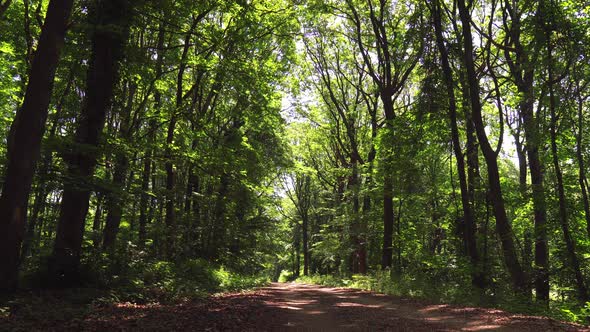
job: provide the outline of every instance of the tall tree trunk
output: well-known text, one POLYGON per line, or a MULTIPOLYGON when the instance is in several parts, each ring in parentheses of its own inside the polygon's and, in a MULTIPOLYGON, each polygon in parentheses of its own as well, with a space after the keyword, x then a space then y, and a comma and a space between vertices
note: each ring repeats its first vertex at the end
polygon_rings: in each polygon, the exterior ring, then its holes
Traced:
POLYGON ((392 177, 390 174, 386 174, 384 178, 383 201, 383 219, 384 225, 381 264, 381 269, 392 268, 393 250, 393 234, 394 224, 393 191, 392 177))
MULTIPOLYGON (((125 182, 129 166, 129 159, 125 151, 120 150, 115 152, 115 165, 113 175, 113 185, 114 189, 108 194, 108 203, 109 209, 106 220, 103 239, 103 250, 112 250, 114 247, 120 224, 122 218, 123 208, 123 198, 125 190, 125 182)), ((132 130, 131 126, 133 102, 138 86, 134 83, 129 83, 129 93, 127 103, 121 110, 121 123, 119 133, 121 141, 127 144, 131 143, 132 130)))
MULTIPOLYGON (((383 217, 384 227, 381 264, 381 269, 391 268, 393 261, 393 234, 395 221, 393 201, 393 177, 386 168, 384 177, 383 194, 383 217)), ((393 136, 394 132, 393 123, 395 116, 391 90, 383 88, 381 95, 386 121, 386 129, 389 135, 393 136)))
POLYGON ((174 132, 177 121, 176 115, 174 113, 170 120, 167 133, 165 155, 167 160, 165 164, 166 176, 165 212, 165 223, 166 227, 165 236, 165 243, 164 247, 165 253, 169 258, 173 256, 172 252, 174 247, 173 238, 175 234, 175 222, 176 224, 175 215, 175 175, 174 164, 172 160, 172 146, 174 142, 174 132))
POLYGON ((534 280, 536 297, 537 301, 548 305, 549 297, 549 258, 547 234, 547 219, 543 173, 543 168, 539 154, 539 139, 538 126, 533 116, 532 94, 525 93, 526 98, 530 97, 532 99, 520 108, 523 113, 523 120, 525 125, 526 148, 528 156, 529 166, 531 177, 534 218, 534 228, 535 248, 534 252, 535 268, 535 276, 534 280))
MULTIPOLYGON (((369 53, 363 40, 362 21, 356 6, 352 1, 347 1, 346 4, 352 15, 350 17, 355 26, 356 42, 369 75, 378 89, 380 99, 383 105, 383 111, 385 115, 385 122, 386 138, 393 141, 395 113, 394 106, 395 98, 404 86, 407 80, 417 63, 422 51, 422 45, 414 49, 414 53, 404 53, 403 60, 399 60, 400 54, 393 54, 389 37, 404 39, 408 36, 388 36, 383 13, 388 10, 385 1, 381 1, 378 6, 380 13, 375 12, 376 7, 369 5, 369 16, 372 32, 375 38, 377 51, 377 66, 369 53), (395 65, 394 61, 400 62, 395 65)), ((393 204, 393 176, 387 170, 387 160, 385 160, 385 166, 383 190, 383 239, 381 261, 381 269, 392 267, 393 251, 393 229, 395 220, 393 204)))
POLYGON ((310 259, 309 240, 309 219, 307 215, 302 219, 302 240, 303 244, 304 264, 304 270, 303 272, 304 276, 308 276, 309 274, 310 259))
MULTIPOLYGON (((23 243, 21 253, 21 260, 24 260, 31 252, 31 248, 40 213, 45 209, 46 199, 49 192, 48 185, 48 177, 53 158, 52 151, 44 151, 41 167, 38 173, 38 187, 35 195, 32 212, 31 213, 23 243)), ((58 121, 56 120, 53 124, 49 136, 50 138, 55 136, 58 121)))
POLYGON ((174 132, 178 121, 177 114, 181 107, 183 102, 183 89, 184 75, 187 65, 188 52, 190 48, 190 41, 193 33, 198 23, 198 19, 194 19, 190 29, 186 35, 184 40, 182 56, 181 55, 179 70, 177 76, 176 97, 175 108, 172 112, 167 131, 165 156, 166 160, 165 168, 166 172, 166 212, 165 216, 166 232, 166 243, 165 247, 166 253, 170 258, 173 254, 176 222, 175 213, 175 199, 176 175, 175 173, 172 152, 174 141, 174 132))
POLYGON ((113 177, 113 184, 116 189, 108 193, 107 199, 108 203, 108 211, 106 219, 105 226, 103 233, 103 250, 112 250, 114 247, 120 224, 122 217, 123 209, 123 197, 124 193, 122 189, 125 183, 129 166, 129 162, 128 158, 117 153, 113 177))
POLYGON ((353 197, 353 238, 352 238, 354 247, 353 258, 353 273, 363 274, 367 274, 367 261, 366 248, 365 244, 366 240, 365 228, 363 224, 364 221, 361 214, 361 209, 360 186, 361 180, 360 178, 358 161, 354 160, 352 167, 352 175, 348 185, 352 187, 353 197))
MULTIPOLYGON (((83 108, 79 118, 75 139, 76 143, 94 148, 98 147, 107 112, 110 107, 114 85, 118 76, 119 62, 127 35, 130 16, 131 1, 109 0, 95 2, 92 14, 95 20, 95 24, 92 39, 92 53, 87 74, 86 95, 83 108)), ((91 183, 97 159, 97 153, 92 151, 76 151, 65 157, 69 178, 80 180, 85 183, 74 183, 70 182, 65 184, 52 260, 49 267, 57 285, 71 285, 77 281, 83 236, 91 191, 91 183)))
MULTIPOLYGON (((48 182, 48 178, 53 160, 53 150, 47 149, 43 154, 41 167, 37 174, 39 183, 33 204, 33 208, 25 236, 21 252, 22 260, 30 254, 34 240, 35 234, 35 228, 41 227, 39 224, 41 214, 45 211, 47 195, 49 194, 50 190, 48 182)), ((59 117, 62 112, 66 97, 70 94, 74 79, 74 75, 77 64, 75 64, 70 70, 65 89, 56 106, 56 112, 48 137, 50 140, 55 138, 59 123, 59 117)))
POLYGON ((57 1, 53 0, 49 2, 44 24, 41 33, 36 53, 33 60, 28 82, 22 107, 18 111, 12 124, 8 139, 7 154, 7 164, 4 181, 0 198, 0 291, 11 291, 17 286, 17 282, 20 248, 25 226, 28 199, 37 162, 39 158, 42 138, 44 133, 50 100, 53 89, 54 78, 64 41, 66 29, 73 4, 72 0, 57 1))
POLYGON ((473 122, 473 117, 469 103, 469 89, 463 69, 460 73, 460 81, 462 92, 462 100, 461 100, 465 118, 466 142, 467 176, 467 180, 469 199, 473 208, 474 219, 476 219, 476 208, 481 202, 481 197, 477 195, 477 190, 480 189, 481 177, 479 168, 480 168, 478 144, 475 128, 473 122))
POLYGON ((527 198, 527 167, 526 152, 523 144, 520 140, 520 135, 514 134, 514 139, 516 150, 517 157, 518 161, 519 177, 519 189, 523 198, 527 198))
POLYGON ((104 195, 101 193, 97 193, 95 198, 96 204, 95 212, 92 227, 93 232, 94 236, 93 240, 93 244, 95 248, 99 248, 101 241, 102 216, 103 204, 104 195))
POLYGON ((539 147, 541 140, 538 124, 534 112, 534 93, 533 89, 535 64, 531 63, 524 47, 521 43, 521 29, 520 14, 516 14, 510 3, 506 1, 506 7, 512 19, 509 33, 511 42, 514 44, 515 54, 514 60, 507 49, 504 53, 509 60, 509 66, 518 90, 522 97, 519 106, 520 116, 524 126, 525 144, 531 178, 534 222, 535 252, 534 256, 535 264, 534 279, 536 300, 546 306, 549 304, 549 257, 547 233, 547 216, 542 162, 539 153, 539 147))
POLYGON ((465 0, 459 0, 457 2, 462 24, 463 41, 465 62, 469 87, 471 109, 473 116, 473 120, 478 140, 488 168, 488 179, 491 199, 496 221, 496 230, 501 241, 504 260, 511 278, 514 289, 519 292, 526 292, 527 288, 527 278, 524 271, 521 266, 517 256, 513 237, 512 228, 507 216, 500 183, 500 178, 496 153, 490 144, 485 131, 485 125, 483 121, 482 109, 479 92, 479 84, 477 75, 475 69, 473 49, 473 42, 471 30, 471 19, 469 11, 465 4, 465 0))
POLYGON ((454 154, 456 159, 460 186, 464 226, 464 244, 472 266, 472 284, 478 288, 483 289, 485 285, 485 279, 480 262, 479 253, 476 240, 476 224, 472 212, 465 167, 465 161, 461 147, 457 122, 457 109, 454 91, 454 81, 447 51, 444 40, 442 26, 441 9, 438 0, 434 0, 432 7, 433 18, 438 49, 441 55, 442 68, 449 105, 449 115, 454 154))
POLYGON ((300 259, 301 244, 301 240, 299 226, 296 222, 296 224, 294 228, 295 237, 294 242, 294 263, 293 270, 294 268, 293 274, 296 278, 300 276, 300 268, 301 262, 300 264, 301 258, 300 259))
POLYGON ((586 174, 586 167, 583 154, 584 140, 583 142, 584 134, 584 115, 583 110, 584 98, 578 96, 577 114, 578 130, 576 134, 576 154, 578 165, 578 179, 582 195, 582 199, 586 223, 586 229, 589 239, 590 237, 590 203, 588 195, 588 182, 586 174))
POLYGON ((143 249, 144 248, 147 236, 148 207, 149 193, 149 185, 151 173, 152 172, 151 167, 152 162, 151 158, 151 148, 148 147, 150 150, 145 152, 143 163, 140 205, 139 227, 138 234, 139 243, 138 244, 139 248, 143 249))
MULTIPOLYGON (((148 202, 150 199, 149 191, 150 183, 150 178, 152 174, 152 164, 153 146, 156 140, 157 120, 160 114, 161 102, 161 92, 156 89, 154 96, 154 101, 155 115, 148 121, 147 148, 143 160, 142 182, 141 189, 140 206, 139 229, 139 247, 142 248, 145 246, 146 236, 146 230, 148 219, 148 202)), ((158 32, 157 41, 156 77, 161 77, 163 64, 163 52, 165 35, 164 24, 160 23, 158 32)), ((152 191, 154 188, 152 185, 152 191)))
POLYGON ((229 190, 230 180, 228 173, 223 173, 221 176, 220 182, 217 189, 215 204, 214 208, 213 225, 212 235, 209 248, 208 249, 210 259, 215 260, 220 258, 220 250, 225 243, 226 237, 226 206, 227 194, 229 190))
POLYGON ((557 129, 558 121, 556 113, 556 100, 554 90, 553 58, 552 54, 553 46, 551 43, 551 36, 552 32, 547 25, 544 30, 547 46, 547 57, 549 97, 550 128, 551 148, 552 160, 555 172, 557 182, 558 198, 558 212, 560 224, 566 245, 567 255, 576 279, 576 287, 580 303, 584 304, 589 300, 588 296, 588 292, 576 252, 575 243, 569 228, 567 210, 567 204, 563 180, 563 176, 559 160, 557 141, 557 129))
POLYGON ((12 0, 3 0, 5 1, 0 1, 0 20, 4 18, 4 15, 7 10, 12 2, 12 0))
POLYGON ((311 256, 309 248, 309 225, 310 221, 309 212, 311 205, 311 179, 309 175, 303 175, 301 186, 298 195, 298 199, 300 206, 302 222, 302 237, 303 243, 304 265, 304 274, 305 276, 309 275, 309 268, 311 260, 311 256))

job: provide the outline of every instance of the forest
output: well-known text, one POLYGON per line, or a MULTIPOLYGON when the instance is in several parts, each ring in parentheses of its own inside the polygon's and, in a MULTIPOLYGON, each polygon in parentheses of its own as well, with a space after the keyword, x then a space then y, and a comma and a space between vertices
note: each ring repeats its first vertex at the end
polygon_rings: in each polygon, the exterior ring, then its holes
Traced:
POLYGON ((590 2, 578 0, 99 0, 0 0, 0 322, 13 319, 53 294, 83 297, 82 303, 165 303, 290 281, 338 287, 351 287, 436 302, 497 308, 587 324, 590 318, 590 2))

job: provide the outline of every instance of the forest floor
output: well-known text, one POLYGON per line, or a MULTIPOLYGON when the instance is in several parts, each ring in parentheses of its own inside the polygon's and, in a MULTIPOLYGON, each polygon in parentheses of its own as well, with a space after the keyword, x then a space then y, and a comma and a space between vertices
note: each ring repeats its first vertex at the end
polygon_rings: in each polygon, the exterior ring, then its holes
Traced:
POLYGON ((432 304, 419 300, 388 296, 369 292, 342 288, 330 288, 312 285, 291 283, 274 283, 268 286, 250 292, 222 294, 205 299, 188 301, 166 305, 158 304, 141 305, 128 303, 96 304, 83 312, 69 312, 57 296, 51 303, 45 295, 43 305, 33 310, 17 310, 0 318, 0 331, 128 331, 132 330, 153 331, 346 331, 567 331, 590 331, 583 326, 556 321, 548 318, 510 314, 500 310, 432 304))

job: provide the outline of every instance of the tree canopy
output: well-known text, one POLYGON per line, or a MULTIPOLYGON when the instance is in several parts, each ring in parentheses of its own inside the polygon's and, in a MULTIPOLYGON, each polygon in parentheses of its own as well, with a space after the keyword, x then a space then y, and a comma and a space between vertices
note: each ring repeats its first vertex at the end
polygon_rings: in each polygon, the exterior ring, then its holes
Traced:
POLYGON ((588 179, 590 152, 590 4, 564 0, 411 0, 242 0, 238 1, 0 0, 0 136, 5 138, 0 145, 0 289, 74 287, 91 284, 107 287, 166 287, 153 274, 173 273, 175 292, 188 284, 211 290, 212 271, 236 276, 288 280, 316 276, 369 280, 381 290, 483 304, 510 303, 515 300, 543 309, 556 308, 580 321, 588 314, 590 270, 590 185, 588 179))

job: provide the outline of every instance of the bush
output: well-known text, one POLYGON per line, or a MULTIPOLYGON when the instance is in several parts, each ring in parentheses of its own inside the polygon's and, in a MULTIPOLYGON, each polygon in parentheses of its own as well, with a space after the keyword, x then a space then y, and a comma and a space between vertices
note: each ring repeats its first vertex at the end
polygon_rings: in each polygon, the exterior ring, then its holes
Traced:
POLYGON ((278 278, 278 282, 289 282, 293 281, 297 279, 291 271, 283 270, 282 270, 278 278))

